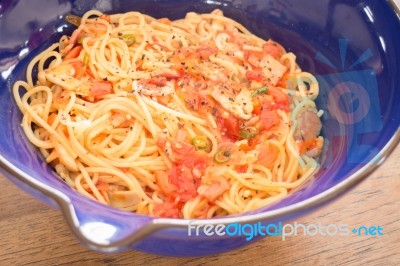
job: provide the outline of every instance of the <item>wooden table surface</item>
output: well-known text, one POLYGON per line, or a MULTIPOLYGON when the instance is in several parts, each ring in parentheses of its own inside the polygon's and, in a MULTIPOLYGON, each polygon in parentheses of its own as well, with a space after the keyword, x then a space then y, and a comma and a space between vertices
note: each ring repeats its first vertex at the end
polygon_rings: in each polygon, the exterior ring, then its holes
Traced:
POLYGON ((16 187, 1 175, 0 178, 0 204, 1 208, 0 217, 1 238, 0 245, 0 265, 144 265, 149 263, 159 265, 262 265, 330 265, 400 265, 400 144, 395 150, 377 170, 354 188, 331 203, 305 216, 295 219, 299 223, 320 224, 324 225, 345 223, 355 227, 363 225, 368 226, 381 226, 383 230, 383 236, 358 236, 354 235, 344 236, 305 236, 301 235, 290 237, 283 242, 280 237, 267 237, 244 248, 219 255, 197 258, 178 258, 157 256, 134 251, 127 251, 117 254, 100 254, 85 249, 70 233, 60 213, 41 203, 16 187))

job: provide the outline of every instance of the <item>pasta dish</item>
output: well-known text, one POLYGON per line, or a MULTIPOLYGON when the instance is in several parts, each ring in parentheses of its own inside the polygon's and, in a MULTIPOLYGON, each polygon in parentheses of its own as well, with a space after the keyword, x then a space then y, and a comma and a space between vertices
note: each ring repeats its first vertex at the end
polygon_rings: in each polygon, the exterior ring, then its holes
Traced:
POLYGON ((315 103, 319 90, 317 81, 313 75, 302 71, 296 62, 296 56, 272 40, 264 40, 254 35, 238 22, 224 16, 220 9, 206 14, 190 12, 182 19, 172 21, 166 18, 157 19, 138 12, 108 15, 91 9, 81 17, 70 16, 66 19, 77 27, 70 36, 65 36, 35 57, 28 66, 25 81, 17 81, 13 88, 14 99, 22 113, 22 127, 29 141, 41 151, 45 160, 66 183, 86 197, 123 210, 160 217, 193 219, 229 215, 253 210, 280 200, 310 179, 318 168, 318 159, 323 146, 323 139, 320 135, 322 111, 318 110, 315 103))

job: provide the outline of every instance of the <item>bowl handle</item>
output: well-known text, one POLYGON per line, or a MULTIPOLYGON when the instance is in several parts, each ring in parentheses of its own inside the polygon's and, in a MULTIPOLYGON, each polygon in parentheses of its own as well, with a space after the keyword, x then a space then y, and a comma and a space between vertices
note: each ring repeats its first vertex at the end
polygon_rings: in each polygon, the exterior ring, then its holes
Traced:
POLYGON ((151 217, 122 212, 109 207, 106 215, 103 208, 96 208, 97 203, 92 203, 83 205, 78 203, 81 199, 76 202, 66 201, 65 199, 57 202, 71 230, 81 243, 92 250, 102 252, 115 252, 128 249, 147 236, 162 228, 169 227, 164 223, 157 223, 157 219, 151 217))
POLYGON ((70 229, 82 244, 93 250, 101 252, 115 252, 125 250, 130 248, 135 244, 154 232, 163 228, 169 228, 177 226, 176 220, 166 219, 159 219, 127 212, 123 212, 107 206, 99 206, 97 202, 84 199, 79 195, 70 197, 58 190, 19 170, 0 155, 0 171, 12 181, 26 189, 26 191, 54 207, 58 207, 61 211, 70 229), (103 212, 106 207, 107 212, 103 212))

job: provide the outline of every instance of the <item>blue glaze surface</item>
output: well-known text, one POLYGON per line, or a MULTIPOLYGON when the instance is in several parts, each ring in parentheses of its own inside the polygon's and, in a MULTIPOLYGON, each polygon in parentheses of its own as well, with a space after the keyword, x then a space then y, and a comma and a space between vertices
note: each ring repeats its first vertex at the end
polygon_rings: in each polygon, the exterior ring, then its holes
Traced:
MULTIPOLYGON (((299 65, 316 76, 321 86, 317 104, 323 111, 323 132, 326 142, 321 162, 322 167, 313 181, 276 204, 232 218, 244 221, 248 218, 271 222, 288 220, 312 210, 310 202, 305 203, 294 211, 271 220, 269 214, 309 199, 317 201, 317 196, 335 188, 354 174, 360 175, 360 170, 371 164, 378 164, 385 156, 381 152, 398 131, 400 123, 400 38, 400 24, 399 19, 386 1, 365 0, 361 1, 317 0, 313 1, 269 0, 241 1, 237 0, 203 1, 176 0, 130 1, 64 1, 32 0, 28 1, 4 0, 0 3, 0 110, 0 160, 4 168, 3 173, 13 182, 39 199, 54 207, 59 206, 59 202, 15 175, 22 174, 50 187, 54 191, 60 192, 71 203, 77 219, 72 222, 89 240, 112 243, 141 231, 144 226, 162 221, 152 218, 124 212, 96 203, 79 195, 56 176, 51 168, 44 163, 40 154, 26 139, 20 125, 21 116, 11 95, 11 87, 15 81, 23 79, 28 62, 38 53, 65 34, 70 34, 73 29, 62 17, 69 13, 81 15, 87 10, 94 8, 107 13, 125 12, 132 10, 143 12, 156 17, 181 18, 187 11, 209 12, 216 8, 222 9, 227 16, 237 20, 258 36, 276 40, 297 56, 299 65), (100 236, 99 231, 109 234, 100 236)), ((186 228, 176 228, 172 222, 170 227, 155 232, 135 244, 122 245, 110 252, 130 248, 164 255, 181 256, 197 256, 227 251, 248 244, 244 237, 189 237, 186 228)), ((98 249, 87 241, 79 239, 90 248, 98 249)), ((317 202, 327 201, 328 197, 317 202)))

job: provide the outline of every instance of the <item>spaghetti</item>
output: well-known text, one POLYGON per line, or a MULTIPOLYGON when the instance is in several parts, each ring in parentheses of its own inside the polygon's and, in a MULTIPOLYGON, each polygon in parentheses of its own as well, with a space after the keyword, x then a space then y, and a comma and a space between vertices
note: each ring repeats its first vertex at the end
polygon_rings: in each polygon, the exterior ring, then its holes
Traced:
POLYGON ((180 218, 207 218, 244 212, 278 201, 307 181, 318 167, 317 159, 322 149, 323 139, 319 136, 321 124, 314 100, 318 95, 318 84, 313 75, 302 71, 296 63, 296 57, 272 40, 265 41, 252 34, 241 24, 224 16, 220 9, 207 14, 188 13, 184 19, 174 21, 164 18, 158 19, 136 12, 108 15, 92 10, 81 17, 68 17, 77 27, 70 37, 65 36, 33 59, 28 66, 26 80, 16 82, 13 88, 14 98, 23 115, 22 127, 29 141, 39 148, 45 159, 65 182, 84 196, 120 209, 154 216, 180 218))

